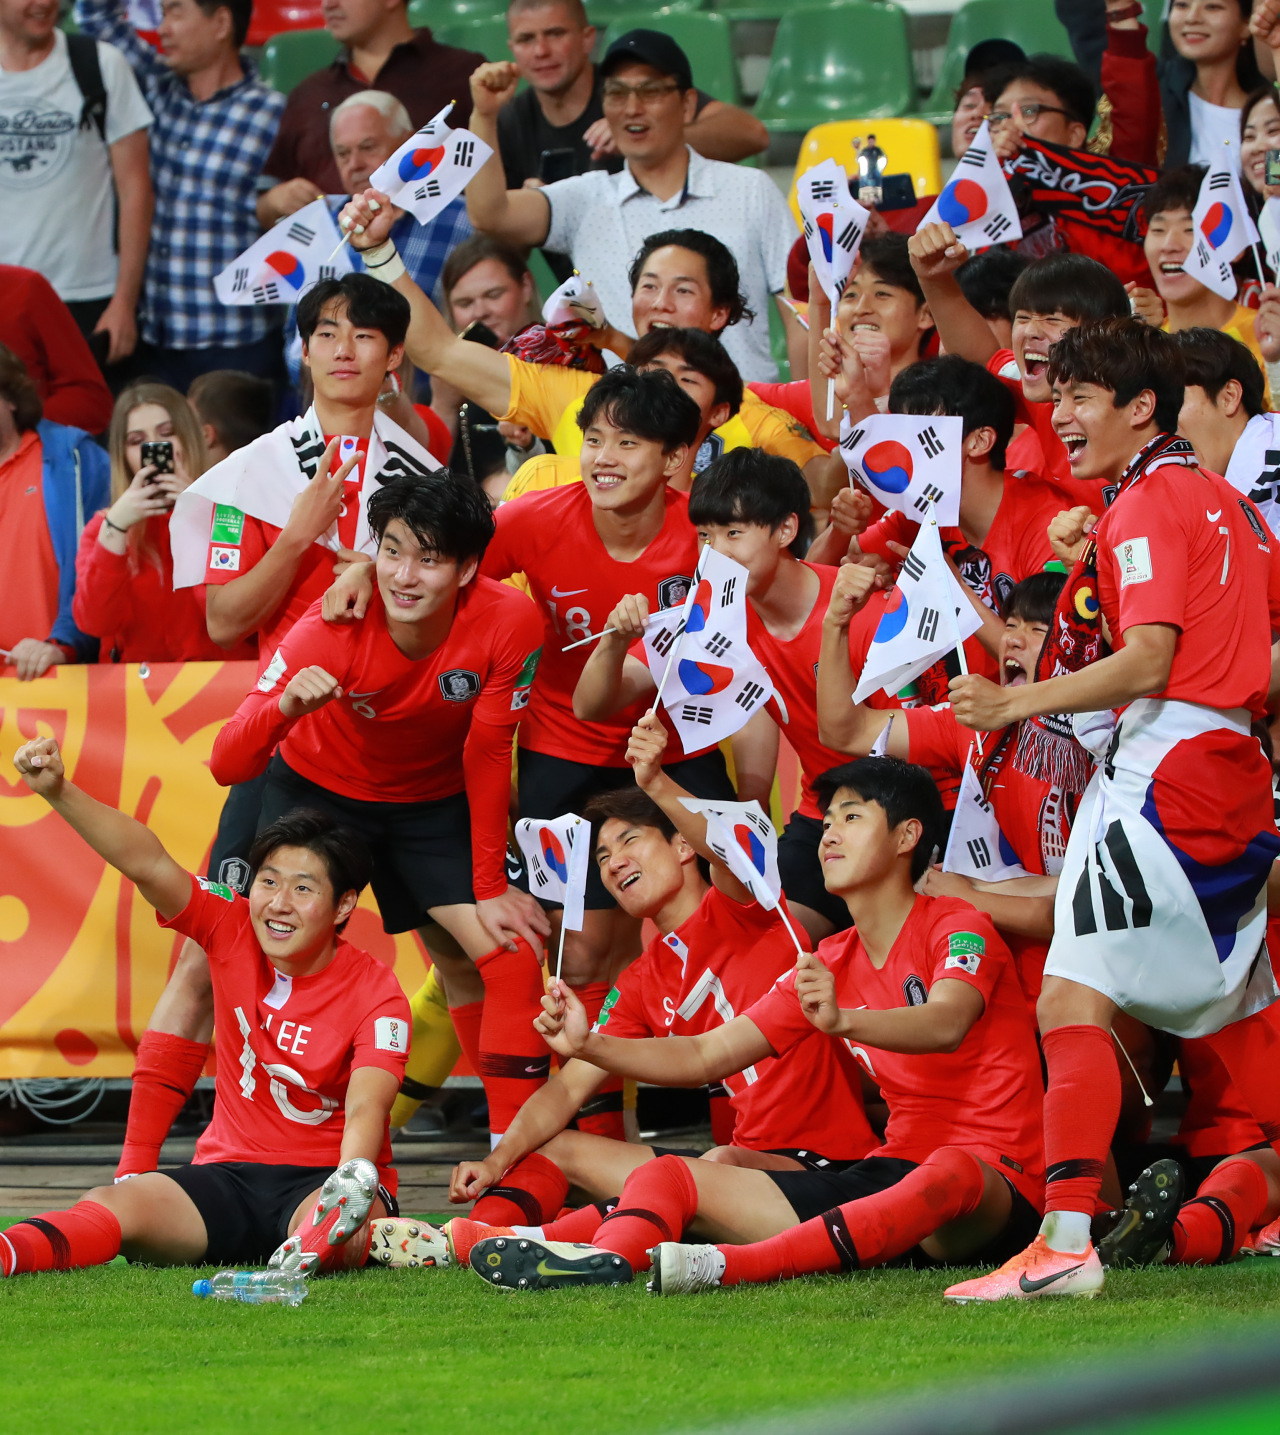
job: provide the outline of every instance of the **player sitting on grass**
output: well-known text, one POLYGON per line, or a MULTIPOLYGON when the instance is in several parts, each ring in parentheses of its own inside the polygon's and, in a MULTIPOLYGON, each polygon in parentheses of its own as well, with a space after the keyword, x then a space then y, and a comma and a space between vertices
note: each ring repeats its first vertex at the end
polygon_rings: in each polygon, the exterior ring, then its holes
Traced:
POLYGON ((889 758, 866 758, 824 774, 816 784, 825 812, 821 851, 826 884, 846 901, 856 926, 827 940, 742 1015, 701 1035, 623 1041, 591 1030, 581 1005, 559 984, 545 1000, 539 1024, 554 1051, 641 1079, 695 1087, 787 1052, 817 1029, 843 1041, 879 1084, 890 1111, 881 1151, 840 1171, 749 1170, 667 1155, 637 1169, 587 1246, 496 1235, 474 1245, 471 1267, 494 1285, 529 1288, 624 1281, 647 1266, 652 1246, 655 1294, 878 1265, 920 1249, 925 1263, 975 1260, 987 1252, 1016 1249, 1035 1226, 1043 1180, 1039 1064, 1030 1020, 1007 949, 986 917, 965 902, 916 894, 943 821, 940 798, 926 770, 889 758), (677 1242, 694 1220, 702 1233, 724 1244, 685 1246, 677 1242))
MULTIPOLYGON (((689 794, 661 769, 668 734, 652 713, 633 730, 627 755, 640 787, 597 795, 583 810, 591 822, 595 858, 606 888, 629 916, 653 921, 659 933, 617 980, 596 1026, 614 1039, 666 1038, 716 1030, 762 997, 794 964, 795 948, 779 913, 762 908, 706 845, 706 820, 680 804, 689 794), (710 862, 711 882, 707 882, 700 857, 710 862)), ((568 1060, 549 1084, 528 1101, 487 1160, 458 1165, 449 1192, 455 1203, 479 1198, 469 1220, 457 1218, 447 1227, 453 1258, 464 1262, 474 1242, 518 1222, 522 1231, 561 1241, 592 1234, 633 1170, 662 1152, 657 1148, 564 1129, 573 1116, 605 1083, 609 1073, 585 1061, 568 1060), (570 1183, 605 1201, 554 1221, 570 1183)), ((838 1048, 815 1033, 776 1060, 762 1060, 724 1079, 736 1118, 732 1144, 706 1153, 706 1159, 738 1166, 780 1170, 837 1169, 872 1152, 879 1144, 863 1112, 856 1069, 838 1048)))
POLYGON ((369 859, 355 838, 318 813, 297 812, 260 832, 252 853, 254 877, 247 897, 184 871, 143 824, 97 801, 66 779, 56 741, 41 737, 21 747, 13 760, 27 784, 155 907, 160 924, 198 941, 208 955, 221 1051, 212 1121, 197 1143, 194 1163, 93 1189, 73 1207, 21 1221, 0 1235, 0 1275, 101 1265, 123 1252, 129 1259, 158 1264, 281 1264, 300 1272, 362 1265, 372 1243, 372 1220, 396 1211, 387 1118, 403 1072, 410 1030, 408 1005, 391 970, 340 936, 369 878, 369 859))

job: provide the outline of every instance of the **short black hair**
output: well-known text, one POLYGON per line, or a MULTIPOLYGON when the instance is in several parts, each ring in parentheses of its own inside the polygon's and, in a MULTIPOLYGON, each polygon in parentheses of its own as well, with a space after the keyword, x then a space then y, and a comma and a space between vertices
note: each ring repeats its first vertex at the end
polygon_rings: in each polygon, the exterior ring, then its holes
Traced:
POLYGON ((1032 574, 1017 583, 1009 593, 1002 606, 1005 618, 1016 617, 1028 623, 1050 624, 1052 620, 1060 593, 1066 581, 1065 571, 1044 570, 1032 574))
POLYGON ((269 380, 245 372, 233 370, 212 370, 199 375, 191 382, 187 396, 201 423, 212 427, 218 440, 229 453, 238 450, 273 428, 274 387, 269 380))
POLYGON ((888 285, 910 291, 918 307, 925 303, 922 287, 910 260, 907 236, 891 232, 864 240, 860 252, 862 263, 888 285))
POLYGON ((995 432, 995 442, 990 452, 990 464, 997 469, 1004 469, 1008 442, 1012 437, 1016 419, 1015 401, 1009 389, 983 366, 957 355, 951 354, 920 361, 905 368, 892 381, 888 399, 889 412, 920 416, 939 415, 959 415, 962 419, 962 432, 965 437, 979 428, 990 427, 995 432))
POLYGON ((661 444, 664 454, 682 446, 693 448, 702 425, 702 416, 697 404, 678 384, 670 373, 660 368, 637 373, 629 364, 611 369, 599 378, 587 392, 577 417, 578 424, 584 433, 600 417, 616 428, 632 433, 643 439, 661 444))
POLYGON ((226 8, 229 12, 232 22, 232 40, 238 51, 245 43, 252 17, 253 0, 195 0, 199 7, 207 17, 212 18, 220 8, 226 8))
POLYGON ((874 802, 884 810, 888 825, 891 829, 910 819, 920 821, 923 831, 911 858, 911 876, 914 883, 922 877, 941 847, 945 824, 945 814, 936 784, 926 768, 897 758, 885 757, 863 757, 820 774, 813 784, 819 808, 825 812, 840 789, 852 791, 865 802, 874 802))
POLYGON ((635 342, 628 356, 628 364, 635 369, 642 369, 664 354, 677 354, 692 368, 713 382, 715 393, 715 404, 728 404, 731 418, 739 413, 744 397, 744 384, 738 369, 717 336, 697 329, 657 327, 635 342))
POLYGON ((1113 392, 1113 406, 1117 408, 1131 401, 1148 389, 1155 397, 1154 421, 1163 432, 1175 433, 1185 391, 1181 351, 1172 336, 1134 317, 1084 323, 1066 332, 1049 350, 1048 377, 1053 386, 1071 382, 1095 384, 1113 392))
POLYGON ((985 319, 1010 317, 1009 295, 1013 285, 1027 265, 1028 260, 1005 244, 991 248, 966 260, 956 271, 955 278, 969 304, 985 319))
POLYGON ((322 280, 306 293, 298 303, 296 314, 297 327, 304 342, 309 342, 325 307, 335 300, 340 302, 351 322, 359 326, 378 329, 386 336, 389 349, 404 343, 410 320, 410 304, 398 291, 363 272, 353 272, 338 278, 322 280))
POLYGON ((1181 210, 1193 211, 1198 200, 1201 184, 1207 172, 1207 166, 1199 164, 1187 164, 1163 173, 1147 190, 1142 203, 1143 216, 1149 224, 1156 214, 1181 210))
POLYGON ((473 480, 442 470, 428 476, 406 475, 394 479, 375 491, 367 501, 368 525, 380 544, 390 521, 397 519, 404 523, 423 548, 461 564, 470 559, 481 560, 496 530, 492 507, 485 493, 473 480))
POLYGON ((702 257, 704 261, 713 305, 729 307, 728 328, 743 320, 752 321, 755 316, 742 292, 739 267, 733 254, 721 240, 701 230, 687 228, 661 231, 646 238, 631 265, 628 275, 630 290, 634 295, 646 262, 656 250, 667 247, 681 247, 702 257))
POLYGON ((989 104, 994 105, 1005 88, 1014 81, 1026 80, 1055 95, 1071 118, 1082 124, 1087 131, 1093 123, 1097 101, 1097 94, 1094 84, 1083 70, 1071 61, 1053 54, 1039 53, 988 72, 983 79, 984 96, 989 104))
POLYGON ((1048 255, 1028 263, 1011 287, 1008 303, 1011 318, 1020 311, 1039 314, 1060 313, 1077 322, 1125 317, 1131 314, 1130 302, 1122 281, 1113 271, 1097 261, 1082 254, 1064 252, 1048 255))
POLYGON ((1266 411, 1265 382, 1262 370, 1252 352, 1238 340, 1218 330, 1202 326, 1176 331, 1171 335, 1181 354, 1184 385, 1202 387, 1211 401, 1216 401, 1226 383, 1233 379, 1241 385, 1243 409, 1250 418, 1266 411))
POLYGON ((726 526, 735 522, 762 525, 774 533, 793 513, 798 519, 797 535, 789 547, 794 556, 802 558, 812 540, 814 527, 809 487, 795 461, 754 448, 741 447, 728 450, 716 458, 695 479, 690 493, 688 515, 695 527, 702 525, 726 526))
MULTIPOLYGON (((317 855, 324 863, 335 903, 348 892, 360 893, 370 882, 372 875, 372 861, 363 840, 353 831, 321 811, 304 807, 296 809, 276 819, 257 834, 249 851, 249 864, 255 876, 258 870, 277 849, 288 846, 301 848, 317 855)), ((340 933, 346 925, 345 919, 335 927, 340 933)))
MULTIPOLYGON (((678 834, 678 829, 658 804, 634 784, 599 793, 589 799, 582 808, 581 816, 590 823, 591 835, 590 857, 593 864, 603 825, 611 820, 618 820, 629 826, 650 827, 657 829, 668 842, 678 834)), ((705 881, 710 879, 710 865, 700 854, 697 859, 698 868, 705 881)))

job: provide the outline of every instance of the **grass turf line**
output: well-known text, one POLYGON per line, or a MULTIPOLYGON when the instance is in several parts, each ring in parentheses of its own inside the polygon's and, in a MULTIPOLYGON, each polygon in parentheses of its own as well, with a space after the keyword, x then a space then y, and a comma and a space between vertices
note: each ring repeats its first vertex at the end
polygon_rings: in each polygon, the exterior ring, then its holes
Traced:
POLYGON ((495 1429, 577 1435, 667 1431, 951 1385, 1005 1370, 1026 1374, 1057 1364, 1147 1351, 1157 1356, 1176 1343, 1237 1329, 1280 1310, 1280 1260, 1209 1269, 1159 1269, 1113 1274, 1099 1299, 949 1308, 939 1295, 958 1273, 879 1271, 658 1300, 646 1295, 642 1278, 629 1288, 521 1294, 488 1290, 469 1269, 434 1271, 365 1270, 319 1280, 298 1310, 203 1302, 190 1295, 195 1270, 112 1267, 0 1281, 0 1328, 5 1358, 5 1425, 14 1430, 57 1421, 58 1435, 167 1435, 176 1428, 221 1433, 325 1432, 495 1429))

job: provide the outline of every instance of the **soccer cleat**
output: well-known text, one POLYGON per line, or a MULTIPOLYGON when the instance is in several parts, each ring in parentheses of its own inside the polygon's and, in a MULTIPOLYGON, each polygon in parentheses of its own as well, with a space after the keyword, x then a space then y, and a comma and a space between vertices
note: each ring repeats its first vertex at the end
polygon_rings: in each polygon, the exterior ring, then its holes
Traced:
POLYGON ((726 1268, 726 1258, 717 1246, 708 1244, 689 1244, 665 1242, 654 1247, 648 1252, 652 1265, 652 1275, 647 1285, 648 1293, 659 1296, 692 1293, 719 1287, 726 1268))
POLYGON ((945 1291, 944 1298, 953 1303, 985 1302, 1007 1299, 1031 1299, 1053 1296, 1096 1296, 1104 1285, 1104 1271, 1092 1244, 1084 1253, 1062 1253, 1049 1248, 1042 1235, 1038 1235, 1030 1246, 990 1274, 952 1286, 945 1291))
POLYGON ((451 1263, 449 1248, 443 1231, 427 1222, 408 1218, 388 1218, 374 1224, 369 1260, 393 1268, 445 1268, 451 1263))
POLYGON ((1240 1255, 1251 1257, 1280 1257, 1280 1218, 1253 1233, 1248 1243, 1241 1246, 1240 1255))
POLYGON ((506 1226, 489 1225, 463 1217, 455 1217, 444 1225, 443 1230, 447 1243, 451 1263, 461 1266, 467 1264, 472 1249, 477 1242, 489 1237, 515 1235, 514 1229, 506 1226))
POLYGON ((366 1158, 352 1158, 337 1168, 323 1183, 315 1206, 296 1231, 281 1244, 269 1259, 268 1266, 304 1275, 349 1263, 335 1251, 365 1224, 379 1185, 377 1167, 366 1158))
POLYGON ((1130 1188, 1119 1222, 1098 1244, 1097 1253, 1104 1270, 1163 1263, 1169 1253, 1172 1232, 1183 1200, 1183 1174, 1178 1162, 1164 1157, 1144 1169, 1130 1188))
POLYGON ((474 1243, 469 1258, 472 1269, 490 1285, 509 1290, 555 1289, 572 1286, 599 1285, 619 1286, 630 1282, 633 1277, 631 1266, 623 1257, 587 1244, 538 1241, 530 1238, 491 1236, 474 1243))

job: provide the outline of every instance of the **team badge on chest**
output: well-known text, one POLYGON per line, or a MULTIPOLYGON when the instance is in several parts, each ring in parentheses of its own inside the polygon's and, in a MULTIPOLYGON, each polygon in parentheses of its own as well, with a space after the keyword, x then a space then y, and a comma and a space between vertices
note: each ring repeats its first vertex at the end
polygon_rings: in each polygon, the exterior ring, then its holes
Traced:
POLYGON ((444 699, 451 702, 466 702, 477 696, 481 687, 481 682, 478 674, 472 671, 463 669, 454 669, 440 675, 438 680, 441 693, 444 699))

